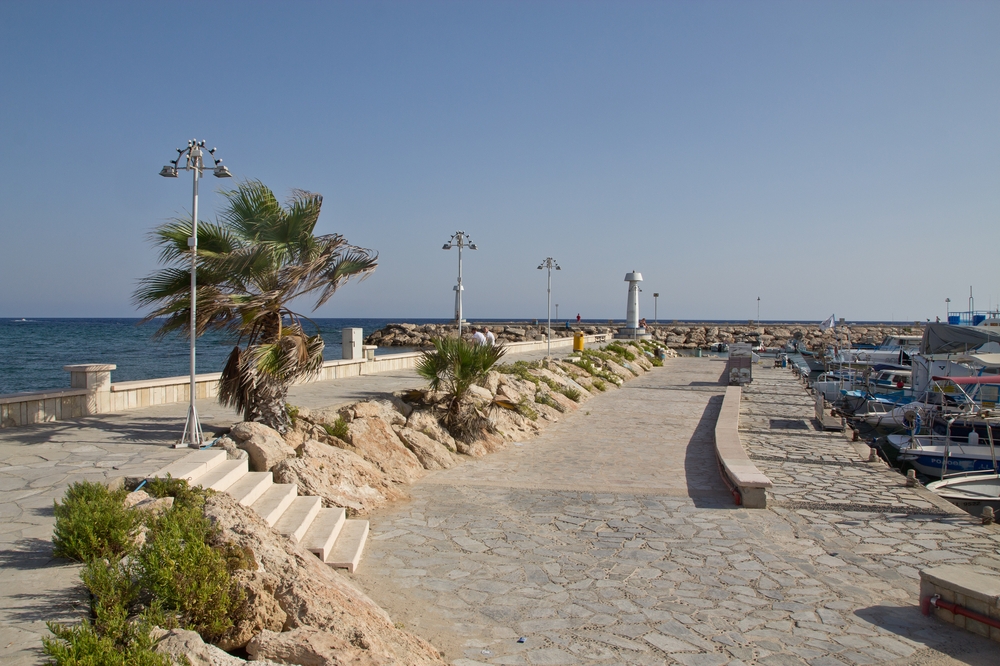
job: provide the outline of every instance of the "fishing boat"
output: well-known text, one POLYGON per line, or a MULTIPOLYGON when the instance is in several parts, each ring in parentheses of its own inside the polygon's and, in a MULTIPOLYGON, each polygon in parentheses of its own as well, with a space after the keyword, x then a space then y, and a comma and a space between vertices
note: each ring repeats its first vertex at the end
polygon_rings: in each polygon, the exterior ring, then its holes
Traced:
MULTIPOLYGON (((976 472, 977 460, 973 464, 973 470, 958 474, 950 473, 950 451, 946 444, 941 467, 940 480, 928 484, 928 489, 962 509, 974 515, 980 515, 985 508, 990 507, 995 513, 1000 507, 1000 469, 997 464, 994 433, 995 424, 1000 420, 992 416, 992 410, 980 409, 977 416, 982 423, 986 436, 990 458, 989 460, 990 466, 987 472, 976 472)), ((1000 378, 992 375, 974 378, 965 377, 952 379, 955 384, 962 385, 1000 383, 1000 378)), ((966 440, 970 443, 979 441, 979 432, 975 429, 969 429, 966 440)))
POLYGON ((995 470, 984 474, 980 472, 964 475, 951 476, 928 484, 927 488, 936 494, 962 509, 973 515, 980 515, 985 507, 991 507, 996 514, 1000 509, 1000 475, 995 470))

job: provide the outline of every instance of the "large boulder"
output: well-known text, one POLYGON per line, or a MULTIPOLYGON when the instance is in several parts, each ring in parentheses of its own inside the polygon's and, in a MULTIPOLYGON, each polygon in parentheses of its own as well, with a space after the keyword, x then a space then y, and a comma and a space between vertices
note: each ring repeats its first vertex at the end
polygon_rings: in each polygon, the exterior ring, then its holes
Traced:
POLYGON ((469 387, 467 394, 468 398, 476 405, 481 407, 490 403, 493 399, 493 393, 488 389, 484 387, 476 385, 473 385, 469 387))
POLYGON ((354 418, 348 426, 348 441, 360 455, 384 472, 392 482, 403 485, 412 483, 423 475, 424 470, 419 460, 401 441, 393 431, 389 423, 380 418, 370 417, 354 418))
POLYGON ((391 501, 405 497, 405 493, 395 486, 383 472, 374 465, 351 451, 314 440, 308 440, 299 448, 303 456, 285 459, 272 470, 276 483, 297 484, 300 495, 309 495, 321 497, 325 505, 349 508, 360 513, 366 513, 391 501))
MULTIPOLYGON (((351 406, 351 410, 354 418, 379 418, 392 425, 403 425, 406 421, 406 416, 400 412, 392 401, 385 399, 372 400, 359 402, 351 406)), ((401 404, 404 404, 397 398, 396 400, 401 404)))
POLYGON ((624 380, 629 380, 637 376, 637 373, 634 373, 615 362, 610 360, 604 360, 604 365, 613 373, 624 380))
POLYGON ((228 542, 251 549, 263 569, 276 575, 279 581, 273 595, 287 615, 285 629, 312 627, 335 635, 343 646, 349 645, 363 651, 364 661, 356 662, 359 653, 346 647, 332 653, 337 663, 411 664, 415 666, 444 665, 437 650, 424 640, 396 628, 387 614, 345 577, 290 540, 283 537, 250 508, 241 505, 227 493, 218 493, 206 498, 204 513, 217 529, 214 546, 228 542))
POLYGON ((578 408, 578 404, 566 396, 559 392, 550 390, 546 387, 545 395, 555 403, 563 413, 574 411, 578 408))
POLYGON ((250 465, 253 470, 263 472, 268 471, 276 464, 287 458, 295 456, 295 449, 289 446, 278 432, 260 423, 252 422, 242 422, 233 426, 230 436, 239 448, 247 451, 250 459, 250 465))
POLYGON ((494 433, 483 433, 480 437, 471 441, 458 441, 459 452, 473 457, 482 457, 488 454, 497 452, 507 448, 507 443, 501 435, 494 433))
POLYGON ((406 427, 422 433, 430 438, 446 447, 449 451, 453 452, 457 451, 456 443, 454 439, 442 425, 439 419, 434 413, 424 410, 414 410, 407 420, 406 427))
POLYGON ((243 648, 256 635, 264 630, 281 631, 287 618, 286 614, 273 596, 279 581, 275 574, 262 571, 252 571, 240 570, 233 574, 236 584, 244 593, 244 603, 233 613, 234 625, 230 631, 218 641, 218 646, 227 651, 243 648))
POLYGON ((176 663, 183 663, 184 658, 192 666, 242 666, 246 664, 244 660, 231 655, 214 645, 205 643, 197 632, 183 629, 173 629, 168 631, 156 628, 153 631, 153 637, 157 642, 154 648, 155 652, 171 656, 176 663))
POLYGON ((379 664, 368 651, 364 635, 359 632, 358 636, 346 637, 340 634, 307 626, 302 626, 283 633, 265 631, 255 637, 247 646, 247 652, 256 664, 260 660, 271 660, 284 664, 296 664, 302 666, 341 666, 345 664, 360 665, 372 665, 379 664))
POLYGON ((493 426, 502 437, 509 441, 521 441, 537 434, 539 427, 535 422, 525 417, 517 411, 505 409, 496 409, 490 411, 487 416, 493 426))
POLYGON ((458 463, 452 454, 446 447, 422 433, 411 428, 397 428, 395 430, 400 439, 415 455, 425 469, 430 470, 451 468, 458 463))

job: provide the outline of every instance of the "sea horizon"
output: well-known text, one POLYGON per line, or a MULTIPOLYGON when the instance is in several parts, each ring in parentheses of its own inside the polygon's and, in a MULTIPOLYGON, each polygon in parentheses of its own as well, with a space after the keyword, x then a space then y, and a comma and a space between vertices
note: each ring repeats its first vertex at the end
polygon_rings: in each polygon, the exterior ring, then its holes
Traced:
MULTIPOLYGON (((111 363, 117 366, 112 373, 112 381, 119 382, 185 375, 189 373, 189 342, 179 331, 157 339, 153 336, 161 323, 156 319, 143 323, 141 317, 114 317, 20 318, 0 318, 0 348, 6 359, 0 376, 0 395, 69 387, 69 374, 62 366, 85 363, 111 363)), ((325 341, 324 357, 328 360, 341 358, 341 328, 362 328, 366 335, 391 323, 446 324, 454 320, 439 318, 311 318, 325 341)), ((210 332, 198 338, 196 368, 198 373, 220 372, 237 340, 223 332, 210 332)), ((750 320, 661 319, 654 323, 661 325, 682 324, 747 325, 750 320)), ((543 323, 545 318, 468 318, 471 323, 543 323)), ((760 320, 760 324, 766 326, 819 324, 819 320, 760 320)), ((623 319, 582 319, 581 323, 594 325, 623 324, 623 319)), ((912 325, 913 322, 860 322, 847 321, 851 325, 912 325)), ((397 346, 376 349, 377 354, 398 353, 406 350, 397 346)), ((575 322, 575 315, 571 318, 552 318, 553 322, 575 322)))

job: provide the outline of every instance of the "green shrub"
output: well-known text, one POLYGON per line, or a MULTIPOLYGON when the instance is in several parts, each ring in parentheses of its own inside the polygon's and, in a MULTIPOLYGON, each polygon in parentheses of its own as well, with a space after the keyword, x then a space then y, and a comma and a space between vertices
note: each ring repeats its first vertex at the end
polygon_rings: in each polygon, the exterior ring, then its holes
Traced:
POLYGON ((597 378, 593 380, 593 386, 598 390, 602 392, 606 391, 607 387, 605 383, 602 379, 597 378))
POLYGON ((329 436, 338 438, 346 441, 348 434, 348 423, 341 417, 339 416, 333 424, 321 424, 323 428, 329 436))
POLYGON ((539 416, 538 412, 533 408, 526 397, 522 397, 517 406, 517 411, 523 416, 533 421, 537 420, 539 416))
POLYGON ((285 405, 286 413, 288 417, 290 424, 294 427, 298 416, 300 412, 299 407, 286 403, 285 405))
POLYGON ((174 497, 174 507, 202 510, 206 496, 214 491, 191 485, 184 479, 166 477, 152 479, 141 489, 147 492, 150 496, 159 498, 168 497, 174 497))
POLYGON ((653 357, 649 359, 650 363, 655 367, 662 367, 664 364, 663 360, 656 356, 653 356, 653 357))
POLYGON ((626 348, 623 344, 612 343, 605 346, 604 349, 607 351, 617 355, 629 361, 634 361, 636 357, 634 353, 626 348))
POLYGON ((56 522, 53 538, 54 555, 86 563, 98 558, 121 556, 132 549, 133 535, 142 522, 142 515, 125 508, 123 503, 127 491, 123 489, 110 492, 104 484, 85 481, 71 484, 62 501, 53 503, 56 522))
POLYGON ((179 479, 168 478, 151 480, 143 489, 155 497, 174 497, 173 507, 157 517, 123 506, 125 490, 110 492, 101 484, 82 483, 71 486, 57 512, 56 537, 67 551, 70 543, 82 542, 85 546, 72 551, 88 562, 80 577, 92 596, 91 619, 71 628, 50 622, 53 638, 43 638, 43 648, 55 666, 98 666, 109 665, 169 666, 170 662, 152 652, 149 630, 153 626, 192 628, 209 641, 217 640, 233 626, 233 616, 242 606, 246 595, 233 583, 232 570, 258 568, 251 550, 230 544, 217 548, 212 547, 213 528, 202 512, 208 492, 179 479), (133 532, 143 526, 147 529, 142 547, 134 546, 133 532), (113 533, 122 545, 116 548, 107 545, 113 533), (89 531, 81 529, 82 520, 93 516, 89 531))
POLYGON ((560 390, 560 392, 574 402, 580 402, 582 395, 579 390, 571 387, 565 387, 560 390))
POLYGON ((217 640, 234 625, 229 614, 243 602, 242 593, 234 586, 224 553, 208 545, 212 530, 210 521, 202 515, 200 507, 180 505, 175 507, 156 519, 145 544, 136 555, 138 584, 166 609, 173 613, 180 625, 198 632, 207 640, 217 640))
POLYGON ((492 369, 500 373, 513 375, 523 380, 531 382, 537 387, 540 385, 540 378, 530 373, 529 370, 540 368, 541 364, 537 362, 516 361, 514 364, 504 363, 495 364, 492 369))
POLYGON ((590 375, 595 375, 598 371, 591 360, 585 358, 578 361, 574 361, 573 364, 587 371, 590 375))
POLYGON ((152 649, 152 641, 149 636, 150 625, 143 623, 137 623, 134 630, 138 639, 126 645, 119 645, 113 638, 100 634, 90 622, 84 620, 81 624, 74 626, 66 626, 51 622, 46 623, 54 638, 43 638, 43 650, 50 659, 47 663, 52 666, 171 666, 171 661, 168 656, 156 653, 152 649))

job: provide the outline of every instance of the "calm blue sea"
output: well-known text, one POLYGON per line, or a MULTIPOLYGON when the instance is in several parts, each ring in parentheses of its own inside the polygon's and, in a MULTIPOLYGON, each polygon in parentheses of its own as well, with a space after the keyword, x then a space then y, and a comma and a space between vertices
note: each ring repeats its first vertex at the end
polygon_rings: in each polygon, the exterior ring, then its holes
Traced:
MULTIPOLYGON (((175 334, 156 340, 153 336, 159 325, 155 322, 139 324, 139 319, 96 319, 0 319, 0 394, 69 387, 69 373, 62 369, 63 365, 83 363, 114 363, 118 368, 112 372, 112 381, 125 381, 185 375, 189 373, 189 344, 186 338, 175 334)), ((362 327, 366 335, 396 320, 382 319, 314 319, 326 343, 324 356, 328 359, 341 359, 341 328, 362 327)), ((210 333, 197 340, 197 371, 201 373, 220 372, 235 342, 222 333, 210 333)), ((443 320, 411 320, 415 323, 438 323, 443 320)), ((376 350, 383 353, 400 352, 399 348, 376 350)))

